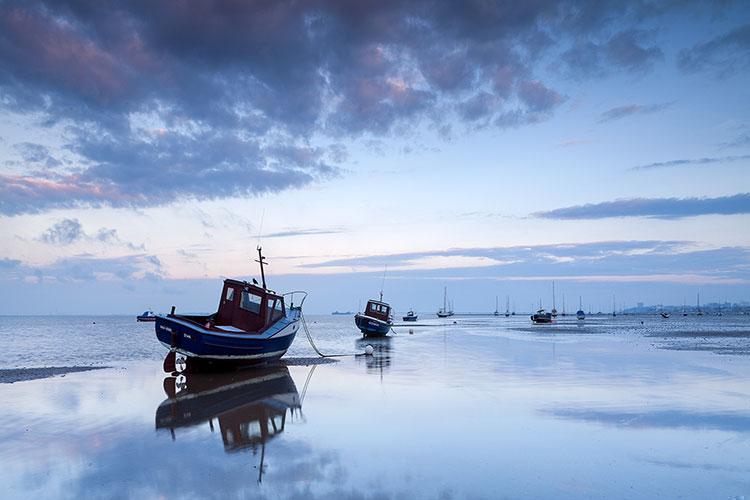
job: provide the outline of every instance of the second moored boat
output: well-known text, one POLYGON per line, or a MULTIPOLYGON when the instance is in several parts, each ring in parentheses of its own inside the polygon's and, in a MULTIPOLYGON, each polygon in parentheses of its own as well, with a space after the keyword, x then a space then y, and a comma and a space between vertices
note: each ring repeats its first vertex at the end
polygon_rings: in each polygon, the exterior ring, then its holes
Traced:
POLYGON ((388 334, 392 326, 393 322, 390 305, 382 301, 382 291, 380 294, 380 300, 376 300, 372 299, 368 301, 364 311, 355 315, 355 322, 359 330, 366 336, 384 336, 388 334))

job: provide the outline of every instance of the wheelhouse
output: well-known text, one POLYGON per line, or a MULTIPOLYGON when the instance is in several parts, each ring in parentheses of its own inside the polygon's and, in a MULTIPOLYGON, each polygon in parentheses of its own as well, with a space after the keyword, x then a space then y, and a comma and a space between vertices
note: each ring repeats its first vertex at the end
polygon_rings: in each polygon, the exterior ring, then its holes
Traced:
POLYGON ((249 283, 230 279, 225 279, 218 310, 215 316, 215 325, 219 327, 232 327, 249 333, 253 332, 260 333, 285 316, 286 311, 283 297, 271 291, 249 283))
POLYGON ((364 315, 383 321, 388 322, 390 318, 390 314, 391 310, 390 306, 386 303, 374 300, 369 300, 365 310, 364 315))

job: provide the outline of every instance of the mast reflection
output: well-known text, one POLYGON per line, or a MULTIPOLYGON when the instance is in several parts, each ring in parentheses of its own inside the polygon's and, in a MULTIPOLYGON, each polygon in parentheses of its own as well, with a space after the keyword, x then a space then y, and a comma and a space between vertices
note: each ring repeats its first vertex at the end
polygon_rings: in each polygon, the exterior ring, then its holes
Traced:
POLYGON ((155 418, 156 429, 169 430, 174 441, 178 429, 196 426, 207 422, 212 432, 216 429, 213 420, 217 420, 225 452, 231 453, 250 448, 255 455, 260 447, 261 455, 258 482, 262 477, 266 443, 284 431, 288 412, 290 417, 301 416, 301 398, 286 365, 227 373, 185 373, 164 378, 164 388, 168 397, 157 408, 155 418))

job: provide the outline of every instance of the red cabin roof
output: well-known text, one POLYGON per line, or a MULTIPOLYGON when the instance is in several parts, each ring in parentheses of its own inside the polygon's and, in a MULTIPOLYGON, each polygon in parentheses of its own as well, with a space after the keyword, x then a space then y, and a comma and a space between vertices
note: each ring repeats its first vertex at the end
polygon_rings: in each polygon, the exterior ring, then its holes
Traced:
POLYGON ((366 316, 372 317, 384 321, 388 322, 390 315, 390 308, 389 304, 381 301, 373 300, 369 300, 366 306, 365 310, 363 314, 366 316))
POLYGON ((283 297, 271 291, 247 282, 230 279, 225 279, 223 288, 215 321, 216 326, 231 326, 249 333, 260 333, 280 319, 285 316, 285 307, 283 297))

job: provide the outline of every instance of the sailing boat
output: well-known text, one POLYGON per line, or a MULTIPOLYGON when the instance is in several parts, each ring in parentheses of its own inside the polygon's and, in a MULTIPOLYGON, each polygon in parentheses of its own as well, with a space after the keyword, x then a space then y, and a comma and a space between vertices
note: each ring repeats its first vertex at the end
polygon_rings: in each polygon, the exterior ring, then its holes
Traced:
POLYGON ((442 308, 436 313, 439 318, 444 318, 452 316, 453 314, 452 306, 448 309, 447 292, 447 287, 444 287, 444 303, 442 308))
POLYGON ((688 316, 688 314, 686 310, 686 302, 684 299, 683 304, 682 316, 684 317, 688 316))
POLYGON ((494 312, 494 316, 499 316, 498 302, 498 298, 496 295, 496 307, 494 312))
POLYGON ((615 296, 613 293, 613 311, 612 316, 615 317, 617 316, 616 311, 615 296))
POLYGON ((555 304, 555 293, 554 280, 552 283, 552 304, 553 306, 550 313, 553 318, 557 317, 557 312, 555 304))
POLYGON ((697 297, 697 316, 703 316, 703 313, 700 307, 700 295, 698 292, 697 297))
POLYGON ((585 320, 585 314, 582 308, 582 301, 580 295, 579 297, 579 309, 576 313, 577 320, 581 321, 585 320))
POLYGON ((562 315, 563 317, 567 316, 565 305, 565 296, 563 293, 562 300, 562 315))
POLYGON ((506 304, 505 317, 509 317, 510 315, 509 300, 509 296, 506 296, 506 304))

